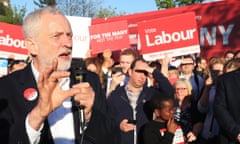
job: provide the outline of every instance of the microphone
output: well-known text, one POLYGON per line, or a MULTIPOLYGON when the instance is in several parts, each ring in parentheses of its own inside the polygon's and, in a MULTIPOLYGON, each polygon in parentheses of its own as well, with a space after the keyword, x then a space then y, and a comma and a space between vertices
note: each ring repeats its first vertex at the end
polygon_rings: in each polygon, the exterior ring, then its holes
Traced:
MULTIPOLYGON (((86 67, 85 63, 83 59, 77 59, 77 60, 73 67, 74 67, 73 71, 75 79, 75 83, 78 84, 76 83, 86 82, 85 77, 86 79, 86 67)), ((86 125, 84 111, 84 106, 80 104, 81 103, 75 101, 75 104, 77 108, 79 113, 80 127, 80 134, 82 134, 84 132, 86 125)))

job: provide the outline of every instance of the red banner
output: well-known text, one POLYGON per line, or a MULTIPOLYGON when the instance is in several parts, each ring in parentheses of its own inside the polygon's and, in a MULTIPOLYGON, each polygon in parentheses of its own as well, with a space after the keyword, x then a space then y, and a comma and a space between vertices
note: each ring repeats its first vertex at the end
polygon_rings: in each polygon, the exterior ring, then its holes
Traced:
POLYGON ((187 13, 179 15, 172 16, 158 19, 139 23, 138 25, 138 29, 141 46, 141 53, 144 54, 144 58, 147 60, 155 60, 164 57, 165 55, 174 56, 185 55, 183 54, 199 53, 200 51, 199 41, 198 36, 197 26, 195 18, 195 14, 191 12, 192 13, 187 13))
POLYGON ((127 21, 117 21, 119 22, 114 22, 101 24, 93 25, 89 27, 90 35, 90 46, 92 54, 95 54, 103 52, 105 49, 109 49, 113 51, 118 50, 125 48, 129 48, 130 46, 129 41, 128 30, 128 26, 127 21))
POLYGON ((8 24, 4 23, 0 23, 0 48, 1 54, 0 52, 0 57, 8 58, 10 56, 14 56, 14 58, 19 59, 23 59, 27 57, 27 53, 28 53, 26 48, 24 45, 24 40, 22 29, 22 27, 17 25, 8 24))
MULTIPOLYGON (((240 49, 240 42, 239 38, 240 34, 240 8, 239 10, 240 4, 240 0, 225 0, 223 1, 213 2, 201 4, 197 4, 175 8, 168 9, 164 10, 151 11, 147 12, 128 15, 114 17, 108 18, 97 18, 92 20, 93 25, 102 23, 119 21, 124 20, 128 20, 129 34, 134 35, 133 39, 137 39, 138 31, 138 23, 144 21, 155 20, 159 18, 181 14, 189 12, 194 12, 196 16, 197 23, 198 29, 201 53, 202 56, 209 59, 213 56, 223 56, 225 52, 229 50, 236 51, 240 49)), ((182 20, 174 23, 180 24, 185 21, 182 20)), ((135 45, 139 45, 136 42, 135 45)))

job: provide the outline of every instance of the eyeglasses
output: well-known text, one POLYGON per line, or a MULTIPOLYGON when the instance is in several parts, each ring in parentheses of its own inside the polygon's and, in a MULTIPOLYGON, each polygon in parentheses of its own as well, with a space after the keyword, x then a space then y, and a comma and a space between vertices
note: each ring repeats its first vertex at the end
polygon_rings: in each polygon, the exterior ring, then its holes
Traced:
POLYGON ((187 88, 175 88, 176 91, 183 90, 187 90, 187 88))
POLYGON ((137 73, 142 73, 146 76, 148 76, 148 72, 145 70, 135 69, 134 71, 137 73))
POLYGON ((185 63, 181 64, 181 66, 189 65, 193 65, 193 63, 185 63))

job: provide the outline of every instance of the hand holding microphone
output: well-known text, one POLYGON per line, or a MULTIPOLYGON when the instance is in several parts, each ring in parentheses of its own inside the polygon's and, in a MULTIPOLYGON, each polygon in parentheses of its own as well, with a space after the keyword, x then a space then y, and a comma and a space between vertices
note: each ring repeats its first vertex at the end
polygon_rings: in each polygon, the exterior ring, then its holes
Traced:
POLYGON ((74 72, 75 80, 75 84, 73 87, 73 88, 77 88, 79 89, 79 93, 74 96, 75 106, 77 106, 78 112, 79 112, 80 128, 80 132, 83 132, 86 125, 86 119, 89 119, 91 114, 89 116, 89 114, 91 111, 93 105, 94 99, 94 92, 89 83, 86 82, 86 69, 84 61, 81 58, 75 65, 74 72))
POLYGON ((72 87, 75 88, 79 89, 79 93, 74 96, 74 99, 76 106, 79 106, 79 108, 83 106, 84 107, 85 119, 89 119, 91 115, 89 115, 92 110, 93 105, 94 101, 95 94, 89 83, 85 82, 77 84, 76 84, 72 87))

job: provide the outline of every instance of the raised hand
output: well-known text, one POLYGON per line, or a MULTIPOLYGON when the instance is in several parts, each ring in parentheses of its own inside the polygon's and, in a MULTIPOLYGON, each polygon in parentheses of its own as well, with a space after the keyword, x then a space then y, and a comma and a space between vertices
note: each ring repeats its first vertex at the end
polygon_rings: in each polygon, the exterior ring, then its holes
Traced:
POLYGON ((73 88, 78 90, 78 94, 77 92, 74 96, 74 100, 80 104, 81 105, 85 107, 84 110, 85 114, 85 118, 88 119, 90 119, 92 109, 94 102, 95 97, 95 93, 94 91, 88 82, 81 82, 83 83, 79 83, 73 86, 73 88))
POLYGON ((175 133, 178 126, 174 120, 174 118, 172 117, 168 120, 167 127, 168 132, 172 133, 173 135, 175 133))
POLYGON ((129 124, 127 119, 123 119, 120 124, 120 127, 121 131, 126 132, 134 130, 136 127, 136 125, 131 123, 130 122, 129 124))
POLYGON ((39 78, 37 84, 39 92, 39 97, 38 102, 37 104, 29 114, 29 123, 31 127, 37 130, 38 130, 44 121, 51 112, 52 112, 62 104, 64 100, 78 93, 81 90, 73 88, 68 90, 63 90, 60 86, 62 78, 64 78, 69 77, 70 73, 65 71, 56 71, 57 65, 57 60, 54 60, 51 66, 50 66, 40 73, 39 78))

